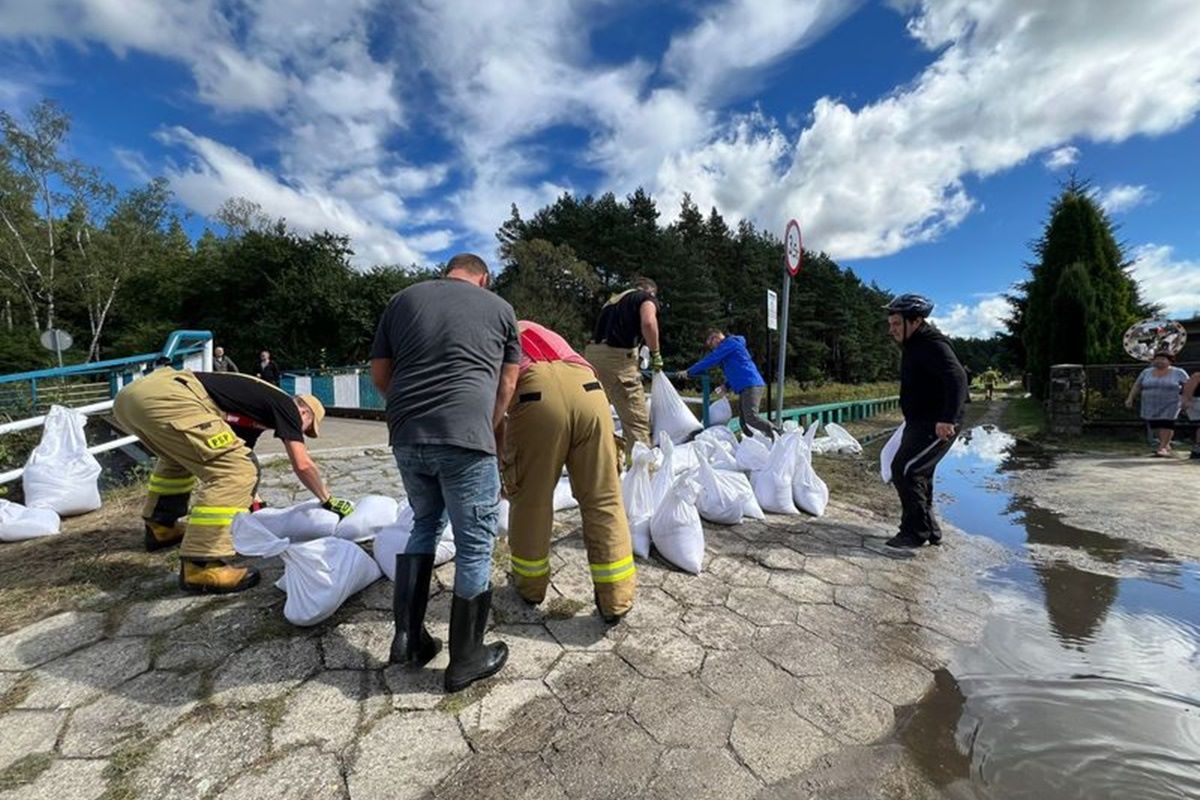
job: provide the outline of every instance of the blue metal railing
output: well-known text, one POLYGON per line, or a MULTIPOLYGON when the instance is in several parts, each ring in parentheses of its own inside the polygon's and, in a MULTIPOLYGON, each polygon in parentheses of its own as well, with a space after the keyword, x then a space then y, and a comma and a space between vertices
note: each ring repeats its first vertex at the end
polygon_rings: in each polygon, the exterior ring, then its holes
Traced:
MULTIPOLYGON (((211 345, 212 335, 209 331, 180 330, 171 333, 161 351, 115 359, 10 374, 0 376, 0 386, 29 382, 28 395, 31 409, 38 404, 38 383, 49 380, 83 376, 106 376, 108 381, 110 398, 138 372, 147 364, 152 364, 160 358, 168 358, 178 366, 184 357, 205 351, 211 345)), ((10 402, 18 400, 18 393, 6 399, 10 402)))

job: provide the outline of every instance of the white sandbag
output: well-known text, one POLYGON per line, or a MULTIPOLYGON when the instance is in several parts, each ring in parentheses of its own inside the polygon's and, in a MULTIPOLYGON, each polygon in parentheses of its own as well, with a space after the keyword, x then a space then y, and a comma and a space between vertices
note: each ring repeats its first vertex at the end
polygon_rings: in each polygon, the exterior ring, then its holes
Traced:
POLYGON ((651 421, 655 441, 663 431, 669 435, 673 443, 681 444, 703 429, 702 425, 679 395, 670 381, 661 371, 653 375, 651 387, 652 412, 651 421))
POLYGON ((653 473, 652 482, 652 489, 653 503, 655 510, 660 506, 675 479, 674 460, 674 446, 666 433, 662 431, 657 438, 659 443, 658 449, 661 454, 657 471, 653 473))
POLYGON ((830 423, 825 426, 831 442, 830 450, 826 451, 850 455, 858 455, 862 453, 863 449, 857 439, 841 426, 835 423, 830 423))
POLYGON ((892 463, 899 449, 905 428, 905 424, 903 421, 883 447, 880 453, 880 474, 884 483, 892 482, 892 463))
POLYGON ((739 441, 735 433, 727 427, 723 425, 711 425, 696 436, 697 440, 704 439, 712 441, 719 444, 722 443, 726 445, 731 452, 737 447, 739 441))
POLYGON ((555 512, 571 509, 578 507, 578 502, 572 493, 569 478, 563 475, 559 480, 555 488, 553 499, 553 508, 555 512))
POLYGON ((356 501, 354 511, 336 524, 334 534, 339 538, 360 542, 373 538, 379 529, 395 521, 399 505, 396 499, 381 495, 367 495, 356 501))
POLYGON ((743 470, 750 472, 756 472, 765 469, 770 457, 771 449, 768 445, 768 439, 764 436, 755 436, 747 434, 738 445, 735 451, 735 459, 738 466, 743 470))
POLYGON ((786 434, 787 433, 800 432, 800 426, 798 421, 794 419, 788 419, 783 422, 782 428, 782 432, 786 434))
POLYGON ((234 518, 232 532, 235 549, 243 555, 267 557, 279 555, 284 563, 284 574, 275 585, 287 594, 284 609, 284 617, 293 624, 301 626, 315 625, 331 616, 347 599, 368 586, 380 577, 380 569, 358 545, 341 538, 329 537, 309 541, 293 542, 275 535, 257 518, 261 512, 237 514, 234 518))
POLYGON ((339 519, 337 514, 321 507, 321 503, 315 499, 286 507, 271 507, 255 512, 255 518, 263 527, 276 537, 298 542, 333 536, 337 530, 339 519))
POLYGON ((54 404, 47 415, 41 440, 26 462, 23 478, 25 505, 29 508, 42 508, 51 509, 61 516, 70 516, 89 512, 100 508, 101 500, 98 485, 101 467, 95 457, 87 452, 85 429, 87 418, 85 414, 54 404))
POLYGON ((811 461, 811 453, 805 448, 800 448, 798 452, 795 473, 793 481, 793 499, 797 508, 802 511, 817 517, 823 516, 828 504, 830 494, 827 484, 816 474, 811 461))
POLYGON ((722 397, 718 400, 710 404, 709 409, 708 426, 722 426, 728 423, 732 418, 733 414, 730 402, 727 398, 722 397))
POLYGON ((650 548, 650 521, 655 509, 654 497, 650 471, 658 464, 662 454, 640 442, 633 445, 631 467, 622 478, 621 485, 623 502, 631 534, 634 554, 643 558, 648 557, 650 548))
POLYGON ((707 461, 702 459, 697 469, 697 482, 699 486, 699 492, 696 503, 698 512, 703 519, 716 524, 733 525, 742 522, 746 491, 753 497, 753 491, 743 474, 724 471, 716 472, 707 461))
POLYGON ((768 461, 765 468, 755 473, 753 479, 755 494, 762 509, 769 513, 799 515, 793 497, 793 484, 798 455, 803 445, 798 434, 792 433, 783 435, 771 450, 768 461))
POLYGON ((737 471, 741 468, 737 463, 733 450, 723 441, 718 441, 711 439, 697 439, 693 444, 693 448, 697 456, 697 460, 706 462, 715 469, 727 471, 737 471))
POLYGON ((61 524, 59 515, 53 509, 39 508, 29 508, 23 505, 0 499, 0 542, 12 542, 52 535, 59 533, 61 524))
POLYGON ((700 486, 686 473, 675 480, 651 520, 651 537, 654 545, 665 560, 692 574, 699 574, 702 567, 705 543, 703 527, 696 505, 700 486))
MULTIPOLYGON (((412 532, 414 517, 411 506, 406 499, 400 503, 396 521, 380 529, 375 536, 372 549, 376 563, 389 580, 395 581, 395 555, 405 552, 412 532)), ((456 551, 452 526, 447 524, 436 546, 435 553, 435 565, 441 565, 454 559, 456 551)))
POLYGON ((674 445, 673 463, 673 474, 677 476, 682 473, 695 470, 699 462, 699 457, 697 452, 694 448, 694 442, 687 442, 682 444, 674 445))

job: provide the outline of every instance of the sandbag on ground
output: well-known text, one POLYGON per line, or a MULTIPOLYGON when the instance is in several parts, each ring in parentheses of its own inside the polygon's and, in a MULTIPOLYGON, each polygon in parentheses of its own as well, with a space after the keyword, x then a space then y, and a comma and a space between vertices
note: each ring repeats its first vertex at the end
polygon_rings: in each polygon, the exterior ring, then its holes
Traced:
POLYGON ((59 534, 61 522, 59 515, 51 509, 31 509, 23 505, 0 499, 0 542, 12 542, 59 534))
MULTIPOLYGON (((380 529, 375 536, 373 547, 373 555, 378 566, 389 579, 395 581, 395 555, 405 552, 412 530, 414 518, 411 506, 407 500, 400 503, 399 511, 395 522, 380 529)), ((448 522, 435 549, 435 564, 439 565, 452 561, 456 553, 452 526, 448 522)))
POLYGON ((287 594, 284 609, 284 617, 293 624, 301 626, 315 625, 331 616, 347 599, 368 586, 380 577, 380 569, 359 546, 347 540, 331 536, 314 540, 294 542, 275 535, 259 520, 259 512, 235 515, 231 530, 235 548, 242 555, 265 557, 280 556, 284 564, 284 574, 275 585, 287 594))
POLYGON ((802 443, 798 434, 792 433, 781 437, 772 449, 765 468, 755 473, 753 479, 755 494, 764 512, 793 515, 799 514, 793 498, 793 485, 797 460, 802 443))
POLYGON ((318 500, 315 499, 286 507, 269 507, 253 513, 258 523, 275 536, 293 541, 304 541, 333 536, 337 530, 339 519, 336 513, 322 508, 318 500))
POLYGON ((651 538, 660 555, 667 561, 692 574, 699 574, 702 568, 705 543, 703 526, 696 505, 699 487, 691 475, 685 474, 675 480, 651 520, 651 538))
POLYGON ((632 537, 634 555, 645 558, 649 555, 650 545, 650 521, 655 509, 653 489, 650 472, 660 461, 662 454, 638 441, 632 448, 632 465, 622 478, 621 485, 623 502, 632 537))
POLYGON ((25 504, 28 508, 48 508, 62 516, 71 516, 94 511, 102 506, 98 485, 101 467, 94 456, 88 452, 85 430, 87 415, 58 405, 52 406, 46 417, 42 438, 27 460, 22 478, 25 504))
POLYGON ((379 529, 395 521, 400 504, 393 498, 381 495, 366 495, 357 501, 353 512, 336 524, 334 536, 352 541, 361 542, 373 538, 379 529))

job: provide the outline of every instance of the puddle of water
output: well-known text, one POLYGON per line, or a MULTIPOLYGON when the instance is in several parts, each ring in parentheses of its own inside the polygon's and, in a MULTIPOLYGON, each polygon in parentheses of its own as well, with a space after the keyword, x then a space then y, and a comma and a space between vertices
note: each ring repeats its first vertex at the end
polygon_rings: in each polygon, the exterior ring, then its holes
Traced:
POLYGON ((959 528, 988 537, 1023 554, 1018 562, 986 577, 993 607, 980 645, 960 650, 948 670, 940 671, 933 691, 902 718, 898 738, 927 776, 953 796, 986 799, 1114 800, 1200 797, 1200 568, 1165 552, 1066 524, 1055 514, 1009 492, 1005 472, 1047 466, 1046 459, 993 427, 970 430, 948 455, 937 472, 942 514, 959 528))

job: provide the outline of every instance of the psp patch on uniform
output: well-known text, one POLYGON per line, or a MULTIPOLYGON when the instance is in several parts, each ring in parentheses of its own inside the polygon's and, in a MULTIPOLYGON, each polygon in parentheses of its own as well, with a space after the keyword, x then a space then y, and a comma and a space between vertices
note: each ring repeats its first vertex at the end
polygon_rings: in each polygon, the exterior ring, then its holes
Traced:
POLYGON ((237 439, 232 432, 225 431, 210 437, 205 441, 210 449, 221 449, 230 445, 237 439))

